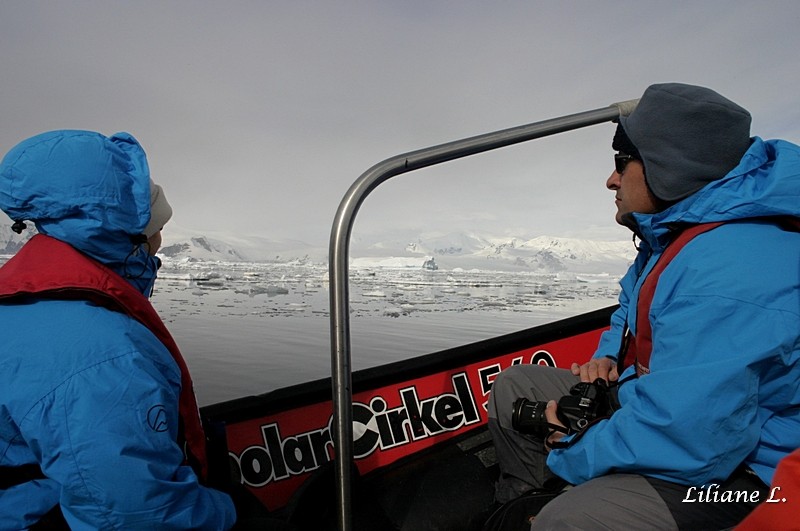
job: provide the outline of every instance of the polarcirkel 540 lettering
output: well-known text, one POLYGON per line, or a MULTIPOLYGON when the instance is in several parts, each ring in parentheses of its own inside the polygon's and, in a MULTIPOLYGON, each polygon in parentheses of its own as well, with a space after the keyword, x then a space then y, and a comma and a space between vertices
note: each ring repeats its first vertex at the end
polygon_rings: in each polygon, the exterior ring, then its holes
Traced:
MULTIPOLYGON (((390 409, 386 400, 381 396, 376 396, 367 404, 356 402, 353 406, 354 458, 360 459, 368 456, 379 449, 384 450, 408 444, 447 432, 458 430, 464 426, 480 422, 480 417, 466 373, 452 375, 452 391, 421 400, 414 385, 399 390, 400 406, 390 409)), ((331 460, 333 449, 332 420, 332 416, 325 427, 285 437, 281 433, 277 422, 260 426, 263 443, 245 448, 240 454, 230 453, 232 463, 240 473, 243 483, 253 487, 261 487, 273 481, 278 481, 315 470, 331 460)))

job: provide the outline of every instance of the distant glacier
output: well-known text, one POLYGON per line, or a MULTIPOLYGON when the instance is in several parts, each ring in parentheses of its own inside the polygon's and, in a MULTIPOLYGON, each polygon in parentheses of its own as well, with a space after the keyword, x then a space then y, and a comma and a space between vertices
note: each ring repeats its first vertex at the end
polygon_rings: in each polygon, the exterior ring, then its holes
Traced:
MULTIPOLYGON (((622 275, 635 257, 635 249, 630 241, 601 241, 561 237, 541 236, 530 239, 506 236, 500 237, 470 233, 452 232, 443 234, 431 232, 403 237, 354 239, 350 250, 351 266, 357 268, 421 268, 432 259, 440 270, 470 270, 525 271, 539 273, 561 273, 622 275)), ((195 262, 230 262, 301 263, 326 264, 328 247, 311 245, 298 240, 277 240, 264 237, 214 233, 210 235, 199 234, 179 227, 164 230, 164 243, 158 254, 174 267, 195 262)), ((8 226, 0 225, 0 255, 10 255, 16 252, 34 232, 31 227, 20 236, 12 232, 8 226)))
MULTIPOLYGON (((403 238, 368 240, 360 239, 353 242, 350 250, 351 266, 358 268, 421 268, 432 259, 439 269, 522 271, 547 273, 570 272, 576 273, 621 275, 633 261, 636 251, 630 241, 602 241, 544 236, 529 239, 485 236, 472 233, 431 233, 403 238)), ((294 240, 271 240, 264 238, 239 236, 231 238, 224 235, 215 237, 197 236, 165 238, 166 243, 159 254, 173 261, 284 262, 326 263, 328 249, 294 240)))

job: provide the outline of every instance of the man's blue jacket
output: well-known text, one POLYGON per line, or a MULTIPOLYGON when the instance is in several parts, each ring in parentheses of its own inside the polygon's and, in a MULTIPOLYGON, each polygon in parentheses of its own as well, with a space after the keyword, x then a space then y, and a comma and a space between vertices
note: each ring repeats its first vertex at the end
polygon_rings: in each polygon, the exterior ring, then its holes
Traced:
MULTIPOLYGON (((569 448, 551 451, 547 463, 556 474, 575 484, 610 473, 638 473, 697 487, 722 481, 744 462, 768 485, 779 460, 800 445, 800 233, 785 229, 776 220, 781 216, 800 217, 800 147, 784 141, 763 141, 756 137, 738 166, 724 177, 658 214, 634 214, 642 240, 638 256, 621 283, 620 308, 612 317, 612 328, 603 335, 594 357, 617 356, 626 319, 635 335, 636 307, 640 286, 671 238, 671 232, 679 225, 723 221, 728 222, 691 240, 664 270, 657 285, 649 312, 653 343, 649 373, 620 386, 621 407, 612 417, 593 426, 569 448)), ((630 366, 620 378, 633 374, 630 366)))
MULTIPOLYGON (((201 485, 177 443, 180 370, 166 347, 142 324, 128 316, 83 300, 26 299, 0 303, 0 322, 4 323, 0 340, 0 467, 38 464, 47 478, 28 482, 0 491, 0 529, 23 529, 35 523, 42 514, 58 503, 71 529, 230 529, 236 514, 229 496, 201 485)), ((59 131, 34 137, 11 150, 0 166, 0 207, 15 219, 35 219, 38 231, 61 240, 121 274, 148 296, 157 268, 156 260, 144 252, 132 252, 131 235, 140 234, 149 220, 149 172, 143 150, 132 136, 122 133, 109 138, 85 131, 59 131)))

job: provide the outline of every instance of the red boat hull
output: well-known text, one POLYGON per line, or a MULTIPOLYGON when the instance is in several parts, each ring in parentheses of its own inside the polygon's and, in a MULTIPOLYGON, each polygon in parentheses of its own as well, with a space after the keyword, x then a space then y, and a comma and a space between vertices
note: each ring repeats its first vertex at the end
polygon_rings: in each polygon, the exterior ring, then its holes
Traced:
MULTIPOLYGON (((364 476, 420 454, 430 448, 459 438, 485 426, 487 401, 494 377, 503 369, 515 364, 534 363, 567 368, 574 362, 585 362, 596 347, 600 335, 606 328, 613 307, 577 317, 454 349, 355 373, 353 403, 354 455, 360 475, 364 476)), ((284 507, 307 478, 335 458, 332 437, 332 407, 329 379, 203 408, 207 422, 224 425, 229 464, 241 481, 272 511, 284 507)))

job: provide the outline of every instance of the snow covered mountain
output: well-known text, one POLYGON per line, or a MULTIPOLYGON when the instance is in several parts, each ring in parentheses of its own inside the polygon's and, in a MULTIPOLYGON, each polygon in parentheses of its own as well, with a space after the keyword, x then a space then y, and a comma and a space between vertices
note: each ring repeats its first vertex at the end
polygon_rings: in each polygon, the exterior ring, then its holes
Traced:
MULTIPOLYGON (((533 239, 506 237, 492 237, 466 233, 443 234, 431 233, 408 238, 397 237, 378 241, 356 240, 352 243, 350 253, 352 265, 357 268, 422 268, 428 260, 433 259, 437 267, 444 270, 457 268, 468 269, 539 272, 544 273, 565 272, 622 275, 635 257, 635 249, 629 241, 599 241, 541 236, 533 239)), ((159 254, 174 260, 197 260, 283 262, 296 261, 322 264, 327 261, 327 248, 316 247, 296 241, 279 241, 251 237, 218 235, 218 237, 196 236, 184 237, 165 246, 159 254)))
POLYGON ((497 255, 532 269, 553 269, 561 271, 586 272, 597 272, 602 269, 606 272, 624 272, 635 257, 636 250, 630 241, 597 241, 541 236, 530 240, 519 242, 513 241, 497 247, 497 255))
MULTIPOLYGON (((444 270, 459 268, 466 269, 539 272, 544 273, 565 272, 622 275, 634 258, 635 250, 630 242, 599 241, 542 236, 531 239, 508 237, 493 237, 469 233, 429 233, 407 238, 399 237, 376 241, 356 240, 351 245, 350 257, 355 268, 422 268, 426 261, 433 259, 437 267, 444 270)), ((262 237, 222 234, 201 235, 175 227, 165 234, 165 241, 158 255, 169 261, 273 262, 280 263, 292 262, 324 264, 327 260, 327 248, 292 240, 273 240, 262 237)), ((21 236, 12 232, 9 227, 0 224, 0 254, 14 254, 33 231, 27 231, 21 236)))
POLYGON ((203 236, 194 236, 186 240, 163 246, 158 253, 159 255, 170 258, 190 258, 197 261, 204 260, 218 260, 242 262, 251 260, 226 243, 209 239, 203 236))
POLYGON ((174 260, 241 262, 279 262, 302 261, 325 262, 327 258, 327 249, 313 246, 297 240, 275 240, 257 236, 245 236, 223 233, 210 233, 206 235, 200 235, 182 228, 174 229, 164 235, 164 242, 158 255, 174 260))
POLYGON ((453 233, 441 235, 437 234, 419 236, 401 248, 397 243, 381 242, 352 253, 356 265, 367 266, 372 256, 381 266, 391 262, 386 258, 394 252, 399 264, 408 262, 408 257, 417 256, 421 267, 425 257, 433 257, 440 268, 447 269, 458 267, 467 269, 510 270, 523 270, 536 272, 551 273, 566 271, 578 273, 601 273, 622 274, 634 259, 636 251, 630 241, 599 241, 542 236, 531 239, 508 237, 499 238, 472 234, 453 233))

